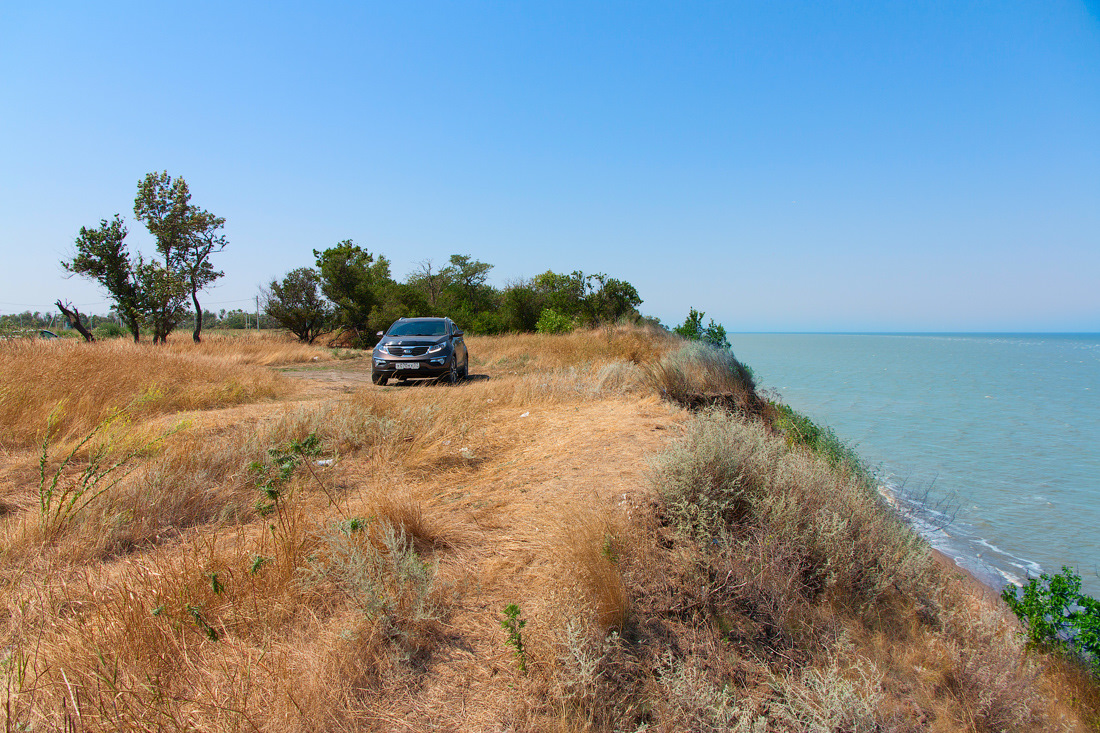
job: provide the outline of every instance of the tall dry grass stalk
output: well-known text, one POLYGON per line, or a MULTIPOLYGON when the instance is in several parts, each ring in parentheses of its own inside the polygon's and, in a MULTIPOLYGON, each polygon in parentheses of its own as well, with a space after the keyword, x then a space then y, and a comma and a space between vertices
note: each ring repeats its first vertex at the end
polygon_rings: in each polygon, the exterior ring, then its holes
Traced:
POLYGON ((629 621, 630 597, 619 566, 626 529, 618 526, 614 517, 587 507, 577 507, 569 517, 561 517, 555 526, 545 528, 549 575, 544 579, 555 591, 554 595, 561 600, 554 612, 560 615, 555 624, 562 628, 572 624, 603 636, 612 631, 621 631, 629 621))
POLYGON ((192 349, 172 347, 164 348, 118 340, 88 344, 71 340, 48 341, 11 341, 0 343, 0 421, 6 427, 1 442, 8 447, 25 447, 39 442, 46 423, 45 417, 60 405, 57 421, 58 439, 70 439, 91 430, 107 416, 124 408, 135 419, 184 410, 205 409, 285 396, 297 389, 294 384, 271 371, 243 364, 230 349, 220 349, 217 342, 192 349))

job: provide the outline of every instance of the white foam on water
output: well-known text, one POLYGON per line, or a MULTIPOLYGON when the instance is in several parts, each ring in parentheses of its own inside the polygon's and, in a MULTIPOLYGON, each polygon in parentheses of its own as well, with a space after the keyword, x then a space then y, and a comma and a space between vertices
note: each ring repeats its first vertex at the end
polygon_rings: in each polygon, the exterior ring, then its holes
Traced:
POLYGON ((878 483, 878 492, 933 548, 952 559, 957 566, 966 570, 983 582, 998 590, 1007 584, 1022 585, 1028 578, 1037 577, 1044 571, 1037 562, 1016 556, 976 533, 973 528, 957 522, 951 514, 926 505, 906 494, 902 484, 891 477, 878 483))

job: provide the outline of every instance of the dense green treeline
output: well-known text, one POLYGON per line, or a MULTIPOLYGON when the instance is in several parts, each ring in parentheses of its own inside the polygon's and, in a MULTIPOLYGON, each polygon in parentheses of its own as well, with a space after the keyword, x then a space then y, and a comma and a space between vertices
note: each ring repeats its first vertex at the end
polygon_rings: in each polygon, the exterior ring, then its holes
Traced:
POLYGON ((308 343, 325 333, 341 333, 361 346, 375 342, 375 334, 400 317, 447 316, 470 332, 485 334, 540 331, 555 332, 622 321, 647 321, 636 308, 643 301, 632 284, 601 273, 587 275, 580 271, 564 274, 548 272, 498 288, 487 282, 492 265, 465 255, 453 254, 444 266, 425 260, 401 282, 393 278, 390 261, 383 255, 371 253, 347 239, 330 248, 314 251, 315 267, 298 268, 270 284, 264 293, 265 313, 308 343))

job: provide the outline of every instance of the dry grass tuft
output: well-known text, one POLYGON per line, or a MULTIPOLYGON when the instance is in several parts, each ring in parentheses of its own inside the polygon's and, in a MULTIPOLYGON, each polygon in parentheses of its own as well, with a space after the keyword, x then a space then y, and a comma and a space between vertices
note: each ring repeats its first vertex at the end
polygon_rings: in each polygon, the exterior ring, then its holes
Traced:
POLYGON ((756 393, 754 380, 750 371, 729 352, 718 350, 700 342, 691 342, 645 366, 646 383, 659 394, 676 403, 693 408, 720 405, 726 409, 738 411, 745 415, 760 416, 765 406, 756 393))
POLYGON ((556 590, 555 595, 562 599, 562 606, 556 610, 565 619, 558 625, 565 626, 570 622, 579 623, 604 635, 613 630, 621 631, 629 619, 630 601, 619 564, 623 546, 623 530, 593 509, 578 509, 574 514, 547 533, 550 540, 548 550, 554 575, 548 580, 556 590))
POLYGON ((435 588, 432 563, 424 562, 400 529, 381 521, 361 530, 330 523, 312 524, 305 513, 281 508, 269 532, 238 531, 229 542, 198 534, 182 545, 81 574, 55 568, 53 573, 25 573, 6 590, 11 614, 5 630, 6 659, 19 672, 8 676, 7 723, 37 728, 91 730, 307 730, 358 727, 356 713, 388 687, 394 689, 421 665, 435 642, 448 599, 435 588))
POLYGON ((835 469, 805 452, 790 448, 758 422, 748 422, 724 412, 708 411, 690 424, 689 432, 656 462, 654 479, 665 498, 669 518, 682 532, 719 549, 788 566, 777 575, 799 585, 799 593, 810 599, 823 591, 856 605, 871 603, 890 587, 910 589, 922 583, 930 571, 928 548, 917 535, 886 509, 880 497, 868 490, 860 478, 835 469), (788 569, 799 570, 792 578, 788 569))

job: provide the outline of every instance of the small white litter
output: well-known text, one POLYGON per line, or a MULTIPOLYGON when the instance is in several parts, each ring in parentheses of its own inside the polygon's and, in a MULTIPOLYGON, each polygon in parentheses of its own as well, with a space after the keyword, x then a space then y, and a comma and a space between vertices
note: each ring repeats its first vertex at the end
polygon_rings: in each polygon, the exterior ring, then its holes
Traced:
POLYGON ((519 416, 522 418, 525 418, 529 416, 530 414, 529 410, 528 412, 525 412, 519 416))
POLYGON ((442 444, 446 446, 446 445, 450 445, 452 441, 448 440, 444 440, 443 442, 442 440, 442 444))
POLYGON ((475 454, 468 447, 464 447, 459 450, 461 456, 465 459, 469 460, 475 458, 475 454))
POLYGON ((315 465, 320 466, 329 466, 333 465, 334 459, 323 459, 315 461, 315 465))

